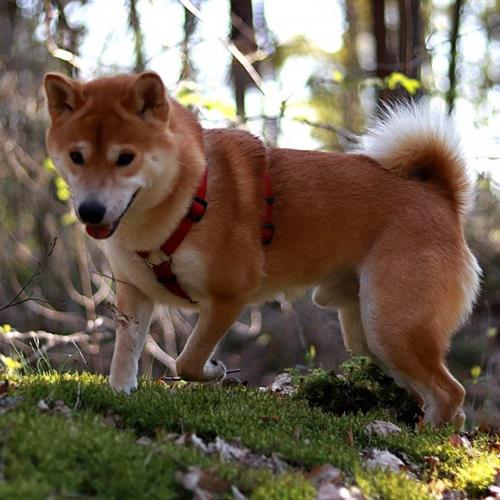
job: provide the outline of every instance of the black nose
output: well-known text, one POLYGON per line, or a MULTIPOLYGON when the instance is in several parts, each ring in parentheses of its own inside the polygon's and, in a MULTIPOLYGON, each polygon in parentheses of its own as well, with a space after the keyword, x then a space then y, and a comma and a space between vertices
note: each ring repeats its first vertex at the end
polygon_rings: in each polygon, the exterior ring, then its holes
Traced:
POLYGON ((87 200, 80 204, 78 211, 79 216, 82 222, 90 224, 99 224, 103 219, 106 211, 106 207, 99 202, 94 200, 87 200))

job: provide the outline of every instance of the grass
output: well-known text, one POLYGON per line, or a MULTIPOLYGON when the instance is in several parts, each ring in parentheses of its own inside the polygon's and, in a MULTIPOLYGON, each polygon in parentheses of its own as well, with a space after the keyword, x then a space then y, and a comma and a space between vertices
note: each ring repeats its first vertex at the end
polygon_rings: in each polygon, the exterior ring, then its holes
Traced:
MULTIPOLYGON (((335 385, 332 374, 317 371, 308 377, 295 377, 300 389, 295 397, 285 397, 251 388, 192 385, 181 383, 170 385, 143 381, 137 391, 130 396, 113 393, 102 376, 86 374, 48 372, 21 376, 12 394, 23 398, 21 403, 0 415, 0 498, 65 498, 71 496, 110 498, 177 498, 190 496, 176 480, 176 472, 186 472, 190 466, 204 471, 202 483, 206 489, 231 499, 232 484, 251 499, 315 498, 315 489, 305 474, 317 465, 330 464, 343 470, 347 484, 355 484, 370 498, 396 499, 429 498, 445 490, 461 490, 474 499, 486 493, 500 467, 498 436, 478 434, 470 438, 471 446, 460 446, 451 428, 435 431, 414 432, 412 425, 402 422, 397 416, 403 401, 384 408, 378 403, 337 414, 318 403, 317 392, 321 389, 321 401, 328 401, 328 380, 335 385), (237 440, 254 452, 268 456, 277 455, 288 467, 282 474, 264 469, 249 468, 237 462, 225 461, 218 455, 204 454, 192 447, 174 443, 172 434, 195 433, 207 442, 219 437, 229 442, 237 440), (372 448, 388 449, 409 464, 410 471, 394 473, 367 470, 363 455, 372 448), (401 434, 381 436, 367 435, 365 426, 376 419, 394 421, 402 430, 401 434), (63 416, 54 411, 41 412, 37 406, 40 399, 50 404, 61 399, 70 410, 63 416), (138 437, 150 437, 145 446, 137 443, 138 437)), ((341 383, 362 384, 363 369, 373 381, 372 367, 348 367, 341 383)))

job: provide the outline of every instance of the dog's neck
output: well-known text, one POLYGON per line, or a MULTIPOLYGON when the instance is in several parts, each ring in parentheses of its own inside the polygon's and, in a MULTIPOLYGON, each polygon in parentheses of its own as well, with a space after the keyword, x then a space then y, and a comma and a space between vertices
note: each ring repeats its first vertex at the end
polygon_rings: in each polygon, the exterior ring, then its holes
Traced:
POLYGON ((118 243, 129 250, 157 250, 169 236, 174 232, 181 220, 187 213, 198 187, 207 167, 203 143, 201 139, 201 128, 198 123, 191 121, 195 118, 187 110, 176 108, 175 119, 192 129, 193 135, 199 135, 198 147, 193 147, 193 142, 185 141, 186 127, 176 126, 171 128, 172 141, 177 147, 177 153, 174 160, 177 165, 177 174, 171 183, 167 192, 159 202, 152 207, 145 210, 131 210, 120 224, 115 236, 118 243))

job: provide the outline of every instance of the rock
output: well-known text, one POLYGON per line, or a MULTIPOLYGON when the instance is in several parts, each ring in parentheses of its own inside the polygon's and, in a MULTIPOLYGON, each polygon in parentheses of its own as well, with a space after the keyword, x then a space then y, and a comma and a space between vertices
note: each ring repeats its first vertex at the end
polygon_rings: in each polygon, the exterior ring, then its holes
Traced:
POLYGON ((63 416, 67 417, 71 415, 71 409, 67 406, 65 405, 64 401, 60 400, 58 400, 54 402, 53 413, 59 414, 63 416))
POLYGON ((296 391, 296 389, 293 385, 291 376, 287 373, 282 373, 277 376, 273 382, 270 387, 271 392, 279 393, 284 395, 289 396, 293 395, 296 391))
POLYGON ((398 434, 402 432, 400 428, 391 422, 379 420, 375 420, 367 425, 365 428, 365 431, 369 436, 373 434, 380 436, 384 436, 392 434, 398 434))
POLYGON ((50 410, 50 408, 46 401, 42 399, 41 401, 40 399, 37 405, 38 409, 43 412, 46 412, 50 410))
POLYGON ((406 467, 405 463, 396 456, 387 450, 372 449, 371 452, 372 458, 368 458, 366 461, 366 465, 368 469, 376 469, 378 468, 384 470, 400 471, 406 467))
POLYGON ((149 437, 145 436, 142 436, 136 440, 136 444, 140 446, 148 447, 152 445, 153 441, 149 437))

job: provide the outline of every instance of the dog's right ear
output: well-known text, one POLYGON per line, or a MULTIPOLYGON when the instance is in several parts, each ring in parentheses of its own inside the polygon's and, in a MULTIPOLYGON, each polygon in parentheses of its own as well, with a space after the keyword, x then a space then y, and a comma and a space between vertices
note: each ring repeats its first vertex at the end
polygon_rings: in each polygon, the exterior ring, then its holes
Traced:
POLYGON ((81 102, 81 97, 79 91, 79 84, 75 81, 59 73, 47 73, 44 78, 44 85, 48 106, 48 110, 52 120, 72 113, 81 102))
POLYGON ((148 71, 138 75, 132 86, 129 98, 128 105, 137 114, 147 120, 157 120, 164 123, 168 122, 170 111, 170 104, 165 87, 159 75, 153 72, 148 71))

